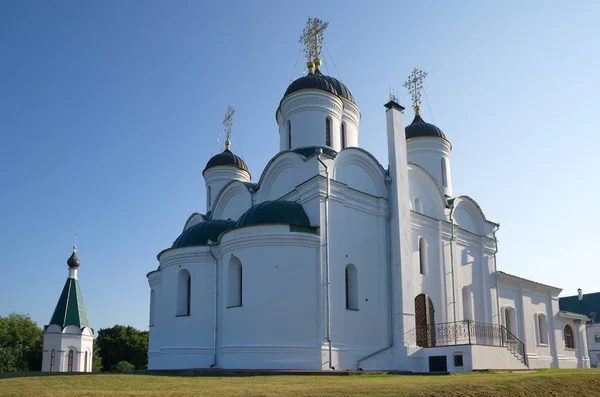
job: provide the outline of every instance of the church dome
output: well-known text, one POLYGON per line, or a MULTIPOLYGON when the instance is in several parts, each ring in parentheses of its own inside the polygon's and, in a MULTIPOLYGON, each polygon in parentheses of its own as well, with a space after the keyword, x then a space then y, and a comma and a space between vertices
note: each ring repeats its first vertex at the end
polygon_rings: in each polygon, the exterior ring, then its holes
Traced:
POLYGON ((284 95, 284 98, 289 95, 295 92, 306 89, 315 89, 325 91, 354 103, 354 99, 349 89, 341 82, 335 78, 323 75, 318 68, 315 72, 299 78, 292 82, 288 87, 284 95))
POLYGON ((77 248, 73 247, 73 251, 72 255, 68 258, 67 263, 68 267, 72 269, 77 269, 80 265, 80 261, 76 253, 76 249, 77 248))
POLYGON ((417 113, 412 123, 405 128, 406 139, 409 139, 419 137, 435 137, 439 138, 446 139, 445 135, 440 128, 432 124, 426 122, 421 118, 420 114, 417 113))
POLYGON ((237 168, 248 172, 248 168, 246 164, 243 160, 228 149, 225 149, 223 152, 212 157, 208 162, 203 172, 211 168, 219 166, 228 166, 237 168))
POLYGON ((216 220, 210 220, 199 223, 185 230, 175 241, 172 246, 172 248, 177 248, 200 245, 207 245, 209 240, 215 243, 218 239, 219 235, 228 230, 233 229, 236 225, 235 221, 215 219, 216 220))
POLYGON ((254 225, 269 224, 287 224, 306 227, 310 227, 310 221, 302 205, 291 201, 278 200, 276 201, 266 201, 252 207, 241 216, 237 223, 237 227, 254 225))

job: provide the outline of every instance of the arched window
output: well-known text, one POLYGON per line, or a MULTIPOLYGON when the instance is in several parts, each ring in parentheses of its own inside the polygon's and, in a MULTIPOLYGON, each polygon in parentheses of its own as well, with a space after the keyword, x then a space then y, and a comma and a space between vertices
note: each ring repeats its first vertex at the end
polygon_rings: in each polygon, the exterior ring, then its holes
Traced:
POLYGON ((209 208, 211 205, 211 187, 210 184, 207 188, 207 204, 209 208))
POLYGON ((243 272, 242 265, 240 261, 237 257, 232 257, 229 264, 228 275, 228 308, 234 307, 238 307, 242 306, 243 287, 243 272))
POLYGON ((291 128, 292 130, 291 122, 292 121, 288 120, 287 133, 288 131, 288 149, 292 150, 291 149, 292 145, 292 141, 291 128))
POLYGON ((516 312, 514 308, 508 306, 504 308, 504 312, 505 328, 511 333, 516 336, 516 312))
POLYGON ((595 339, 595 343, 600 343, 600 334, 595 334, 594 339, 595 339))
POLYGON ((74 354, 73 350, 69 350, 68 355, 68 365, 67 370, 68 372, 72 372, 73 370, 73 362, 74 354))
POLYGON ((178 281, 178 285, 177 316, 189 316, 191 313, 191 275, 185 268, 179 272, 178 281))
POLYGON ((441 165, 442 183, 443 187, 447 187, 447 165, 446 160, 447 159, 443 158, 441 160, 441 165))
POLYGON ((462 289, 463 310, 463 314, 464 320, 474 320, 473 311, 473 301, 472 294, 469 287, 465 285, 462 289))
POLYGON ((341 126, 341 147, 342 149, 346 148, 346 134, 345 123, 342 123, 341 126))
POLYGON ((574 336, 572 329, 570 325, 566 325, 564 328, 564 334, 565 348, 571 349, 575 349, 574 336))
POLYGON ((414 200, 414 211, 419 213, 423 213, 423 205, 421 200, 417 197, 414 200))
POLYGON ((88 372, 88 351, 85 351, 85 356, 83 372, 88 372))
POLYGON ((326 118, 326 143, 325 141, 326 146, 330 146, 331 148, 331 122, 330 118, 326 118))
POLYGON ((155 293, 154 289, 151 289, 150 304, 149 322, 149 326, 153 326, 154 324, 155 301, 155 293))
POLYGON ((54 372, 55 368, 55 356, 56 352, 55 349, 53 349, 51 350, 50 367, 50 372, 54 372))
POLYGON ((348 264, 345 269, 345 285, 346 305, 346 309, 353 310, 358 310, 358 283, 357 270, 355 266, 351 264, 348 264))
POLYGON ((418 242, 419 254, 419 268, 420 274, 425 275, 427 274, 427 244, 426 240, 422 237, 420 237, 418 242))
POLYGON ((537 319, 538 341, 541 344, 548 344, 548 337, 547 324, 546 315, 541 313, 537 313, 539 314, 536 314, 537 319))

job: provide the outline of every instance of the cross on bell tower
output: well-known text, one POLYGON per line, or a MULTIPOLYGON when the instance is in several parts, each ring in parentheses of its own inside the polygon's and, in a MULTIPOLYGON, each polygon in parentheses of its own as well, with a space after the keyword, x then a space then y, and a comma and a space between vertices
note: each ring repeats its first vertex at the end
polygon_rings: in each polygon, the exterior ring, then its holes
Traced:
POLYGON ((330 23, 325 22, 318 18, 309 17, 306 25, 298 42, 304 45, 303 51, 307 61, 307 66, 309 70, 312 75, 314 67, 320 67, 321 63, 319 56, 322 49, 323 33, 330 23))

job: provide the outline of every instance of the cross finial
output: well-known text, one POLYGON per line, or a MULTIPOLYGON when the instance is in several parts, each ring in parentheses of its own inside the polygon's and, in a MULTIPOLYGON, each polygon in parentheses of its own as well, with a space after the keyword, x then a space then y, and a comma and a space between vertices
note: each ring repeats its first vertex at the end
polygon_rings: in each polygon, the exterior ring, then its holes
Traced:
POLYGON ((75 252, 77 248, 77 242, 78 234, 77 231, 74 235, 73 251, 75 252))
POLYGON ((323 39, 323 33, 329 24, 329 23, 316 18, 309 17, 306 25, 298 42, 304 45, 304 53, 310 70, 314 67, 314 63, 320 63, 319 56, 321 52, 323 39))
POLYGON ((423 87, 423 81, 427 74, 427 73, 421 70, 414 68, 409 76, 407 81, 403 85, 408 91, 411 96, 412 101, 415 112, 419 115, 421 100, 421 91, 423 87))
POLYGON ((228 107, 227 111, 223 120, 224 131, 226 139, 225 146, 226 144, 226 150, 230 150, 230 141, 231 133, 233 122, 233 118, 235 111, 235 110, 232 106, 228 106, 228 107))

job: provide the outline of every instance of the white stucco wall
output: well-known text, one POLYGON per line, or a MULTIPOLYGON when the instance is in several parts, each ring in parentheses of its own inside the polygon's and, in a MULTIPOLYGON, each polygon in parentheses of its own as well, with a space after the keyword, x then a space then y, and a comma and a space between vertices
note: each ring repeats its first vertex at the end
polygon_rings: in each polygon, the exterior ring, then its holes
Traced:
POLYGON ((42 363, 42 372, 68 372, 68 359, 69 351, 73 350, 73 357, 72 372, 92 372, 93 347, 93 335, 92 330, 86 327, 81 330, 76 327, 69 326, 62 329, 56 325, 51 325, 44 332, 42 363), (51 368, 51 357, 53 349, 55 353, 54 369, 51 368), (86 365, 86 351, 87 353, 87 368, 86 365))

